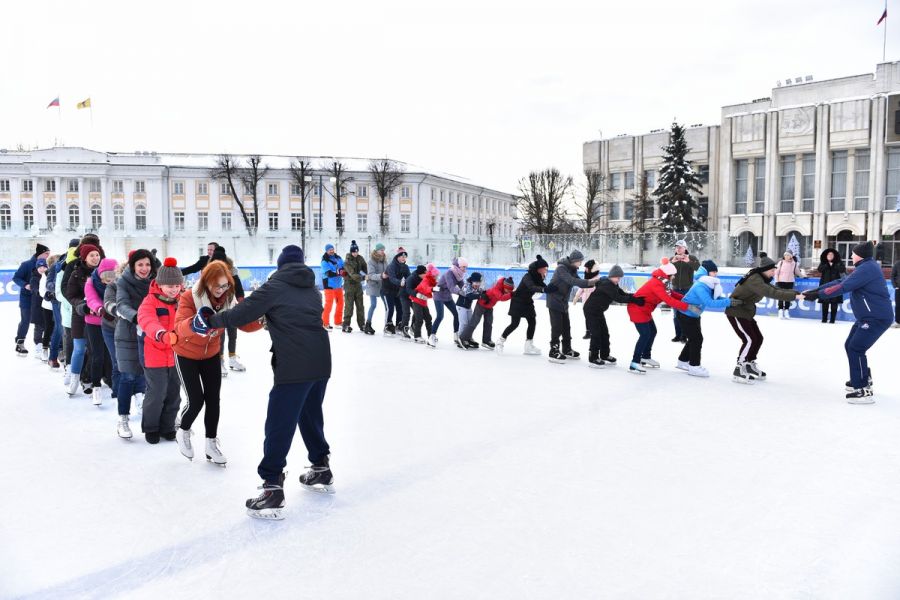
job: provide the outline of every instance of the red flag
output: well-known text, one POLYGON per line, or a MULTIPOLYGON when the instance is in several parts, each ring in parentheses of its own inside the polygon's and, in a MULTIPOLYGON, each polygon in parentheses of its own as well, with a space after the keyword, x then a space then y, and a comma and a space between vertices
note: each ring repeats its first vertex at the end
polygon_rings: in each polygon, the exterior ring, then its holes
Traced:
POLYGON ((54 107, 58 107, 60 106, 59 97, 57 97, 49 104, 48 104, 47 108, 54 107))
POLYGON ((876 26, 880 25, 882 22, 886 20, 887 14, 887 10, 886 7, 882 15, 876 24, 876 26))

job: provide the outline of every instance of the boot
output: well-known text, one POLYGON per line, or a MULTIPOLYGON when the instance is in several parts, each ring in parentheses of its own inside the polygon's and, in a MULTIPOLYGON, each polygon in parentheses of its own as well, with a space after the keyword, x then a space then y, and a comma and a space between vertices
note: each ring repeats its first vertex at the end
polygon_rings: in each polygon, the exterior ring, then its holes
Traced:
POLYGON ((479 348, 480 347, 478 343, 477 343, 472 340, 462 340, 462 343, 464 347, 464 349, 469 350, 475 350, 479 348))
POLYGON ((43 351, 43 345, 39 343, 35 345, 34 353, 33 355, 35 359, 40 360, 42 359, 43 351))
POLYGON ((566 360, 566 356, 560 352, 559 343, 552 343, 551 346, 548 357, 548 360, 553 363, 560 364, 564 364, 566 360))
POLYGON ((754 384, 755 380, 748 373, 745 367, 746 363, 739 361, 736 365, 733 374, 733 380, 738 383, 747 384, 754 384))
POLYGON ((575 360, 579 360, 580 358, 580 353, 572 349, 567 349, 569 350, 564 350, 564 353, 567 359, 575 360))
POLYGON ((647 368, 659 368, 660 366, 659 362, 651 358, 642 358, 640 362, 641 366, 647 368))
POLYGON ((349 323, 346 323, 342 325, 341 331, 344 333, 352 333, 353 330, 349 323))
POLYGON ((92 390, 92 402, 94 406, 100 407, 102 404, 102 392, 99 387, 92 390))
POLYGON ((709 377, 709 371, 703 367, 698 365, 699 366, 689 366, 688 370, 688 374, 692 376, 699 377, 709 377))
POLYGON ((363 329, 364 333, 368 335, 374 335, 376 331, 372 328, 371 324, 372 323, 367 321, 364 326, 363 329))
POLYGON ((69 383, 66 387, 66 391, 69 396, 74 396, 78 389, 80 385, 79 376, 74 374, 70 376, 70 380, 69 383))
POLYGON ((240 361, 238 355, 229 355, 229 368, 233 371, 242 372, 247 371, 245 367, 240 361))
POLYGON ((409 332, 409 327, 401 327, 399 331, 402 340, 405 341, 412 341, 412 337, 409 332))
POLYGON ((646 374, 646 370, 642 366, 641 364, 636 362, 632 362, 629 368, 629 372, 633 374, 637 374, 641 375, 646 374))
POLYGON ((766 380, 766 373, 760 369, 758 365, 755 360, 745 363, 745 369, 748 375, 755 379, 762 380, 766 380))
POLYGON ((308 471, 299 477, 299 480, 306 490, 323 493, 334 493, 333 484, 333 475, 330 469, 329 460, 327 454, 322 461, 314 464, 310 467, 308 471))
POLYGON ((221 376, 224 378, 228 376, 228 368, 227 368, 224 356, 222 357, 221 358, 221 376))
POLYGON ((386 324, 383 331, 383 335, 386 337, 390 337, 395 335, 396 331, 393 324, 387 323, 389 324, 386 324))
POLYGON ((492 341, 481 342, 481 347, 490 350, 494 350, 496 346, 492 341))
POLYGON ((438 340, 436 336, 437 335, 432 334, 428 337, 427 341, 427 345, 432 348, 436 348, 437 346, 438 340))
POLYGON ((265 482, 257 489, 263 490, 258 497, 246 500, 245 505, 247 509, 247 514, 253 518, 277 520, 283 519, 282 512, 285 502, 283 489, 284 475, 282 472, 277 482, 265 482))
POLYGON ((180 426, 176 431, 176 441, 180 452, 183 456, 192 461, 194 456, 191 441, 192 431, 183 429, 180 426))
POLYGON ((454 342, 457 347, 461 349, 465 349, 464 345, 463 344, 460 339, 459 334, 460 333, 456 332, 454 334, 454 342))
POLYGON ((58 360, 48 360, 49 367, 53 370, 57 370, 60 368, 60 364, 58 360))
POLYGON ((502 337, 500 337, 495 343, 495 351, 500 354, 502 354, 504 349, 504 346, 506 339, 502 337))
POLYGON ((605 356, 600 358, 607 364, 614 365, 615 365, 617 361, 618 360, 614 357, 610 355, 611 356, 605 356))
POLYGON ((23 341, 17 341, 15 351, 19 357, 24 357, 28 355, 28 351, 25 347, 23 341))
POLYGON ((221 451, 218 438, 206 438, 206 442, 205 453, 207 461, 212 463, 218 466, 225 467, 228 461, 221 451))
POLYGON ((847 402, 853 404, 872 404, 875 402, 871 388, 862 388, 860 389, 854 389, 853 391, 846 394, 847 402))
POLYGON ((599 355, 595 354, 591 354, 588 361, 589 367, 594 368, 604 368, 605 364, 603 360, 599 358, 599 355))
POLYGON ((524 348, 523 354, 528 355, 538 355, 543 354, 541 350, 535 346, 532 340, 526 340, 524 348))
POLYGON ((133 435, 131 429, 130 431, 129 416, 127 415, 120 415, 117 424, 117 433, 120 438, 125 439, 131 439, 133 435))
POLYGON ((49 361, 49 356, 50 352, 48 347, 44 346, 42 348, 41 359, 44 363, 49 361))
POLYGON ((689 367, 690 367, 689 363, 686 361, 677 360, 676 369, 684 371, 689 371, 689 367))

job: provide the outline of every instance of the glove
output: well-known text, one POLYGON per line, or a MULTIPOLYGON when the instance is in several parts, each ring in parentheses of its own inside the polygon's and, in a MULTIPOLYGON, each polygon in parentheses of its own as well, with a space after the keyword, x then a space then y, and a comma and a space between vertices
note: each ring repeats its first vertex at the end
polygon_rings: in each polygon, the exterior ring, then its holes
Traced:
POLYGON ((105 309, 101 307, 99 312, 99 316, 104 319, 110 322, 116 321, 115 320, 115 316, 106 311, 105 309))
POLYGON ((437 285, 433 287, 433 291, 439 291, 441 290, 440 286, 437 286, 437 285))
POLYGON ((702 310, 699 306, 691 304, 692 305, 688 305, 688 312, 689 312, 695 315, 699 316, 702 314, 702 310))
POLYGON ((79 315, 83 317, 87 315, 89 311, 85 301, 83 301, 75 306, 75 312, 79 315))
POLYGON ((347 275, 347 273, 345 269, 341 268, 342 269, 339 269, 337 274, 342 277, 346 277, 347 275))
POLYGON ((204 336, 208 335, 209 327, 208 320, 215 312, 209 307, 205 306, 201 307, 193 319, 191 325, 191 330, 199 335, 204 336))
POLYGON ((740 306, 744 304, 744 301, 738 298, 730 298, 730 306, 733 307, 740 306))
POLYGON ((807 300, 814 300, 818 299, 820 293, 816 290, 808 290, 801 292, 803 295, 807 300))
POLYGON ((633 297, 632 300, 633 303, 638 306, 644 306, 646 301, 647 300, 643 297, 633 297))
POLYGON ((428 297, 421 293, 417 293, 416 296, 418 299, 427 301, 428 297))
POLYGON ((138 318, 136 313, 132 318, 131 321, 134 325, 137 325, 138 323, 138 318))
POLYGON ((162 329, 159 329, 154 336, 154 340, 157 342, 162 342, 163 338, 168 332, 162 329))
POLYGON ((559 289, 556 285, 551 283, 551 284, 546 285, 544 289, 545 293, 554 293, 559 289))

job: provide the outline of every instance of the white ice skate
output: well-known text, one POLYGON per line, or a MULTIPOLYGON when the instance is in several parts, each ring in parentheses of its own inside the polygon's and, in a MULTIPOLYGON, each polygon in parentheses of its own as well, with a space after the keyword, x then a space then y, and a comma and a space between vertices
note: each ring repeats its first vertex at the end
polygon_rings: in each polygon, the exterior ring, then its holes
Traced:
POLYGON ((538 355, 543 354, 541 350, 535 346, 532 340, 527 340, 525 344, 523 354, 528 355, 538 355))
POLYGON ((688 371, 689 376, 701 377, 709 377, 709 373, 707 369, 701 366, 689 366, 688 371))
POLYGON ((120 438, 125 439, 131 439, 133 435, 131 429, 130 431, 129 416, 127 415, 120 415, 117 424, 117 433, 120 438))
POLYGON ((225 467, 227 463, 227 459, 220 450, 218 438, 206 438, 206 447, 205 449, 207 461, 221 467, 225 467))
POLYGON ((506 339, 502 337, 500 337, 495 343, 495 350, 498 354, 502 354, 504 350, 504 346, 506 339))
POLYGON ((100 407, 102 404, 102 392, 101 388, 92 388, 92 402, 94 406, 100 407))
POLYGON ((245 367, 240 361, 238 355, 234 355, 229 357, 229 368, 233 371, 242 372, 247 371, 245 367))
POLYGON ((133 408, 133 412, 142 413, 143 402, 144 398, 144 394, 139 392, 133 394, 132 398, 133 408))
POLYGON ((679 360, 676 365, 676 369, 684 371, 689 371, 690 366, 688 362, 679 360))
POLYGON ((221 360, 221 376, 224 378, 228 376, 228 368, 225 361, 224 356, 221 360))
POLYGON ((426 342, 428 347, 432 348, 436 348, 437 346, 438 341, 437 336, 433 334, 428 337, 427 342, 426 342))
POLYGON ((41 360, 44 362, 49 362, 49 348, 45 347, 43 347, 41 355, 41 360))
POLYGON ((185 430, 179 426, 176 430, 176 440, 180 453, 187 458, 192 461, 194 456, 191 442, 192 430, 185 430))
POLYGON ((42 360, 43 354, 44 349, 42 344, 36 344, 34 350, 33 357, 38 360, 42 360))
POLYGON ((660 368, 660 363, 652 358, 648 358, 646 359, 641 359, 641 366, 647 368, 660 368))
POLYGON ((69 385, 71 380, 71 376, 68 370, 68 369, 67 365, 63 373, 63 385, 66 387, 70 386, 69 385))
POLYGON ((68 384, 66 387, 66 391, 69 396, 75 395, 80 386, 79 375, 72 375, 68 384))

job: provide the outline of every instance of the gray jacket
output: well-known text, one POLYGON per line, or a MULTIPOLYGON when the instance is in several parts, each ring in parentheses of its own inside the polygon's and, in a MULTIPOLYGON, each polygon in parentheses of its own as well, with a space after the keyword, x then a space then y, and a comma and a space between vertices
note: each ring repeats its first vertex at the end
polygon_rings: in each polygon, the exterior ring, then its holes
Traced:
POLYGON ((137 312, 143 300, 149 292, 150 279, 140 280, 131 273, 130 269, 126 268, 116 283, 116 310, 118 317, 114 338, 115 342, 117 364, 120 372, 138 375, 144 373, 139 361, 137 346, 138 342, 137 333, 137 312))
POLYGON ((117 318, 116 307, 116 301, 117 285, 115 281, 106 285, 103 300, 103 307, 105 312, 113 317, 113 319, 101 318, 101 325, 103 329, 110 331, 115 331, 117 318))
POLYGON ((386 258, 383 254, 379 259, 374 251, 370 254, 370 258, 367 262, 367 273, 365 278, 366 282, 366 295, 378 297, 382 294, 382 274, 385 273, 387 265, 386 258))
POLYGON ((587 288, 595 286, 597 280, 589 281, 578 277, 576 267, 572 266, 568 258, 559 260, 550 283, 556 290, 546 295, 546 301, 548 309, 560 312, 568 312, 569 299, 571 291, 573 287, 587 288))

